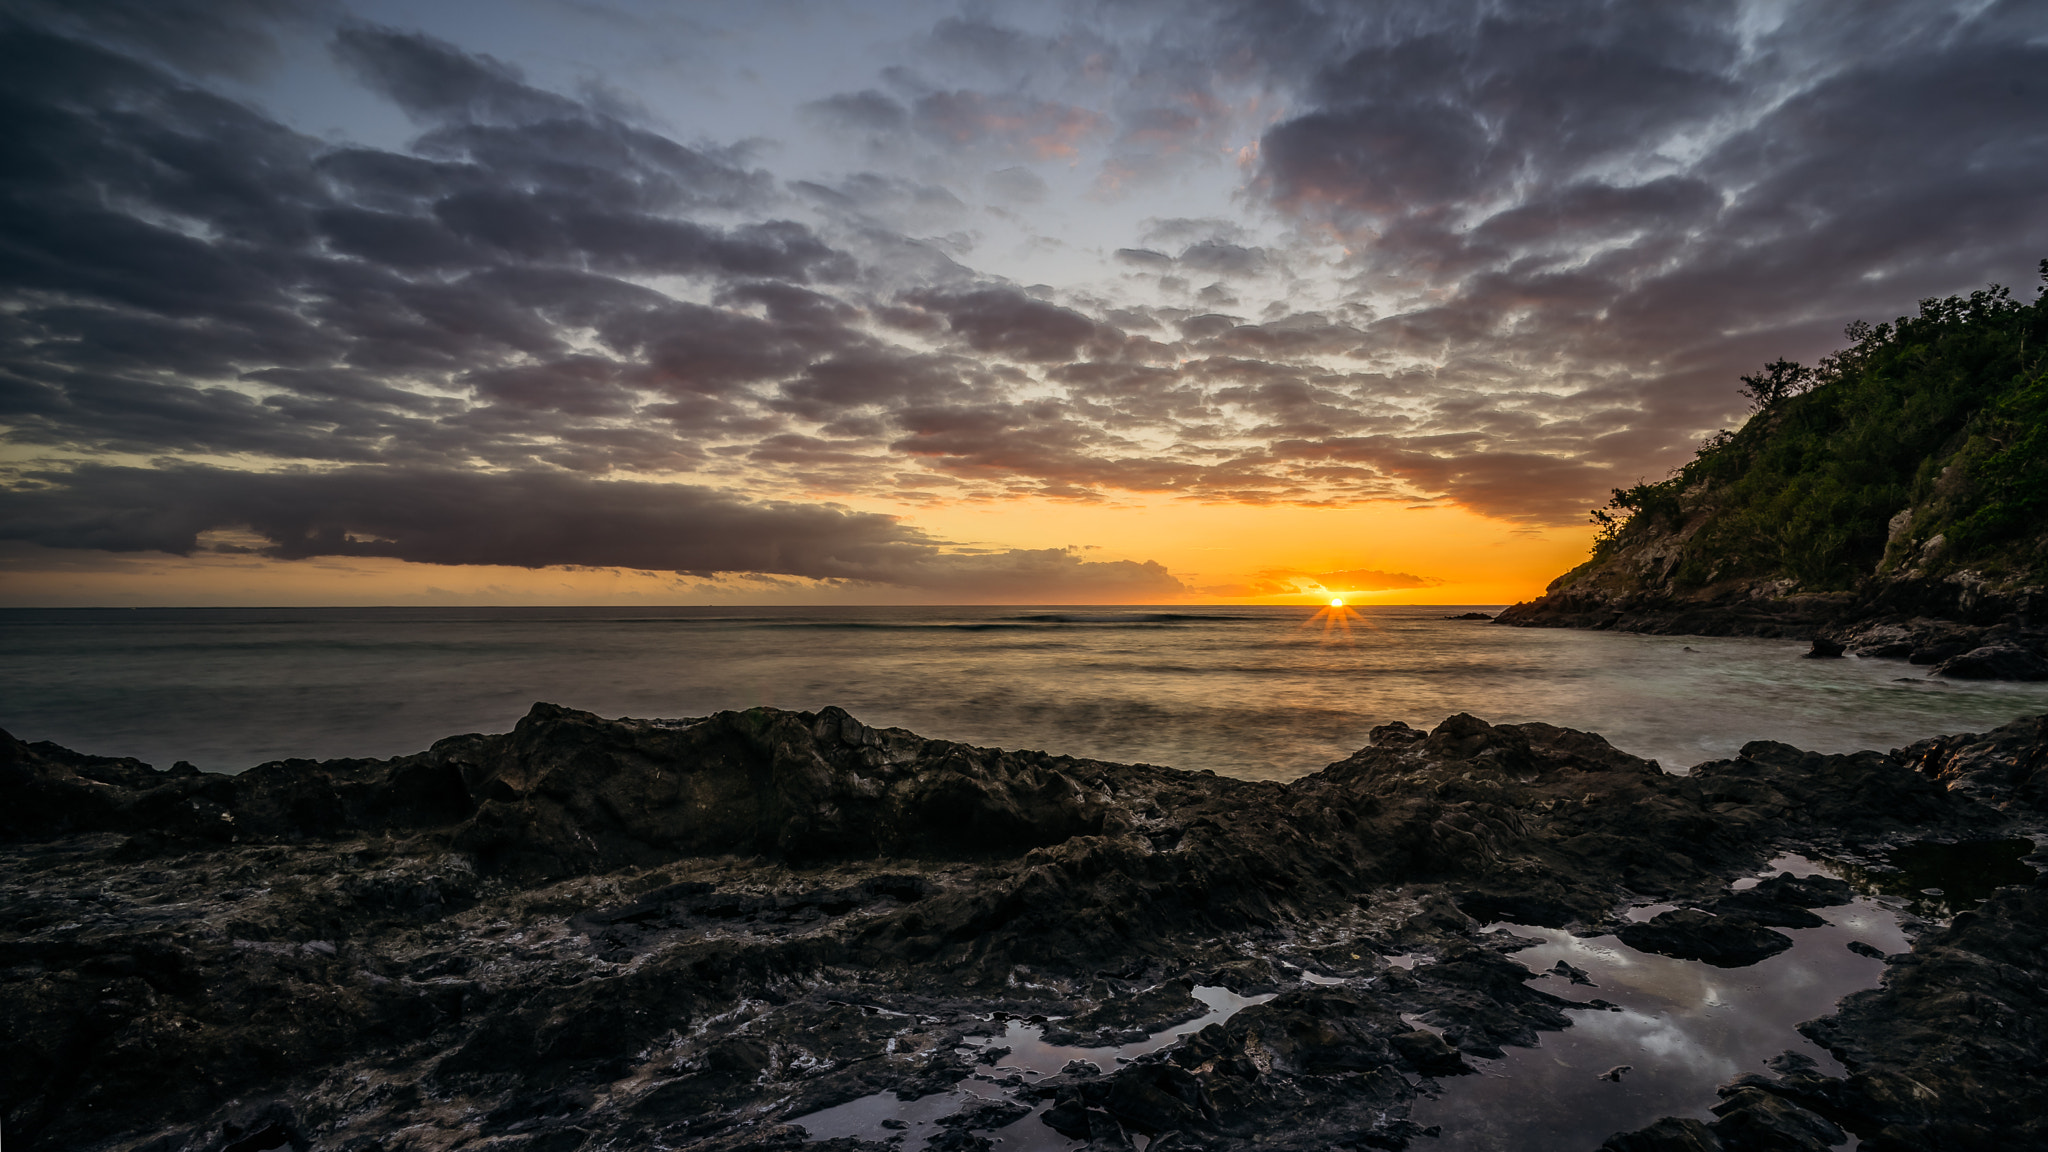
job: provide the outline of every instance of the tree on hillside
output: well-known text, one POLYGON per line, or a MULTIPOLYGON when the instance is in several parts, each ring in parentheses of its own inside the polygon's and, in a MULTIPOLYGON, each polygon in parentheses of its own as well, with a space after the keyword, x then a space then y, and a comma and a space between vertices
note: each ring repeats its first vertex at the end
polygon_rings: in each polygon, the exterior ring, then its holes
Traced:
POLYGON ((1786 398, 1809 391, 1815 385, 1815 372, 1797 363, 1781 358, 1766 365, 1761 374, 1741 376, 1741 393, 1749 398, 1752 411, 1759 412, 1769 409, 1786 398))

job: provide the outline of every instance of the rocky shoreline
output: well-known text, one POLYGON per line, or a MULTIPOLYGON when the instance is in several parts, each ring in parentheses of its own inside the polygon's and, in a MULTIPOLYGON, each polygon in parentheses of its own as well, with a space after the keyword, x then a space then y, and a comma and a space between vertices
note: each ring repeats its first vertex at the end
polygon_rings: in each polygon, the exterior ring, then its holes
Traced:
MULTIPOLYGON (((1787 849, 1880 868, 1886 848, 1911 841, 2038 835, 2048 816, 2048 716, 1884 753, 1825 756, 1766 742, 1673 776, 1582 731, 1453 717, 1429 732, 1389 723, 1356 755, 1287 785, 962 745, 864 726, 843 712, 748 711, 688 720, 611 720, 539 704, 510 734, 458 736, 394 761, 280 761, 233 777, 108 759, 0 736, 0 1123, 15 1148, 144 1152, 415 1149, 890 1148, 850 1137, 814 1143, 792 1119, 882 1091, 913 1100, 987 1073, 972 1046, 1017 1018, 1042 1018, 1065 1039, 1112 1043, 1202 1015, 1195 986, 1274 995, 1171 1046, 1107 1071, 1048 1077, 950 1127, 927 1148, 990 1148, 1006 1123, 1043 1124, 1094 1147, 1207 1148, 1402 1148, 1426 1134, 1407 1117, 1413 1100, 1506 1046, 1527 1045, 1601 1003, 1519 964, 1497 921, 1624 935, 1633 948, 1739 964, 1840 895, 1790 878, 1734 894, 1729 885, 1787 849), (1638 926, 1623 912, 1652 898, 1675 908, 1638 926)), ((1607 1141, 1612 1149, 1822 1148, 1846 1131, 1874 1150, 2048 1145, 2048 1092, 2039 1079, 2048 1009, 2048 886, 2008 886, 1888 959, 1884 983, 1803 1029, 1849 1069, 1832 1078, 1791 1058, 1725 1086, 1713 1121, 1674 1118, 1607 1141)))
POLYGON ((1539 598, 1505 608, 1494 621, 1512 626, 1581 628, 1663 635, 1737 636, 1815 640, 1814 655, 1901 659, 1927 668, 1927 674, 1959 679, 2048 680, 2048 627, 2040 623, 2047 600, 2039 587, 2002 585, 1969 570, 1944 577, 1873 578, 1859 592, 1813 593, 1799 591, 1792 580, 1735 580, 1699 588, 1677 588, 1660 575, 1674 558, 1641 544, 1561 576, 1539 598))

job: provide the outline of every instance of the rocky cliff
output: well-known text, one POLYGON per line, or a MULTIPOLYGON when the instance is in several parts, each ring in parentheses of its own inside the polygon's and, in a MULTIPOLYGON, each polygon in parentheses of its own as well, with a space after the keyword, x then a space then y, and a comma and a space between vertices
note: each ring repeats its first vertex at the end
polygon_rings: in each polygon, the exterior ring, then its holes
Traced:
MULTIPOLYGON (((1747 964, 1728 942, 1767 954, 1818 898, 1789 880, 1731 895, 1728 882, 1788 848, 1872 861, 1900 839, 1985 837, 2039 829, 2048 782, 2048 717, 1886 754, 1823 756, 1769 743, 1674 776, 1580 731, 1452 717, 1429 733, 1389 723, 1355 756, 1287 785, 948 743, 865 726, 843 712, 754 711, 675 721, 611 720, 540 704, 510 734, 456 737, 396 761, 275 762, 230 778, 0 739, 0 1116, 11 1148, 138 1152, 413 1149, 798 1148, 809 1135, 788 1121, 877 1091, 912 1100, 978 1075, 968 1041, 1000 1035, 1005 1017, 1050 1018, 1068 1041, 1111 1042, 1201 1014, 1194 985, 1278 994, 1173 1046, 1106 1072, 991 1082, 1011 1097, 974 1106, 931 1147, 987 1149, 998 1124, 1044 1124, 1107 1148, 1149 1134, 1153 1148, 1400 1148, 1419 1133, 1408 1106, 1437 1082, 1602 1005, 1541 987, 1491 920, 1616 932, 1645 896, 1692 907, 1631 928, 1641 949, 1747 964)), ((2021 886, 1927 936, 1887 984, 1814 1032, 1849 1064, 1845 1078, 1804 1071, 1729 1086, 1718 1120, 1617 1137, 1616 1148, 1819 1147, 1804 1135, 1844 1127, 1887 1149, 2021 1147, 2048 1141, 2041 1080, 2048 977, 2037 939, 2045 889, 2021 886), (1982 1026, 1959 1038, 1941 1021, 1965 1009, 1982 1026)), ((823 1148, 883 1150, 845 1137, 823 1148)))
POLYGON ((2048 373, 2048 294, 2025 306, 1996 290, 1923 304, 1920 316, 1850 331, 1857 341, 1813 370, 1781 361, 1745 381, 1758 409, 1743 429, 1712 436, 1693 461, 1668 480, 1624 490, 1594 516, 1604 527, 1591 559, 1552 583, 1544 596, 1501 613, 1501 623, 1692 634, 1818 637, 1823 650, 1912 659, 1956 677, 2048 678, 2048 373))

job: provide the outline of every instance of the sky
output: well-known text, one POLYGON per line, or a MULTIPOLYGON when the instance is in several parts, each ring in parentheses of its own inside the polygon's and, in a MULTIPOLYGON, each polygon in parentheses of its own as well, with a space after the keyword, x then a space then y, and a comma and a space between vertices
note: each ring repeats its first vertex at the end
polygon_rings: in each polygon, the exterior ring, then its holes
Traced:
POLYGON ((552 603, 1512 603, 1582 561, 1608 489, 1661 478, 1745 412, 1737 377, 1781 356, 1810 363, 1842 344, 1845 324, 1911 313, 1921 298, 2031 282, 2048 248, 2048 6, 2037 2, 1243 2, 835 3, 595 0, 0 0, 0 605, 552 603))

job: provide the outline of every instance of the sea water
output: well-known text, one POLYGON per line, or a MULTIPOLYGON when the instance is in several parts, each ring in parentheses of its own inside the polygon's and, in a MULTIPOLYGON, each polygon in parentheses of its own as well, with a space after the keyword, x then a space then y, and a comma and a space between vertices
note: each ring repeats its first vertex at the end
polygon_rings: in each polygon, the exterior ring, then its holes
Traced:
POLYGON ((1397 719, 1424 728, 1462 711, 1495 723, 1539 721, 1598 732, 1623 749, 1678 771, 1764 738, 1829 752, 1892 748, 1935 734, 1986 729, 2048 708, 2048 684, 1944 682, 1898 660, 1803 660, 1801 642, 1513 628, 1448 617, 1469 607, 1182 607, 129 609, 0 610, 0 726, 23 740, 49 740, 85 752, 232 772, 278 758, 385 757, 416 752, 448 734, 508 731, 536 700, 612 716, 681 717, 763 705, 807 711, 838 704, 868 724, 971 743, 1286 781, 1357 751, 1372 726, 1397 719))

